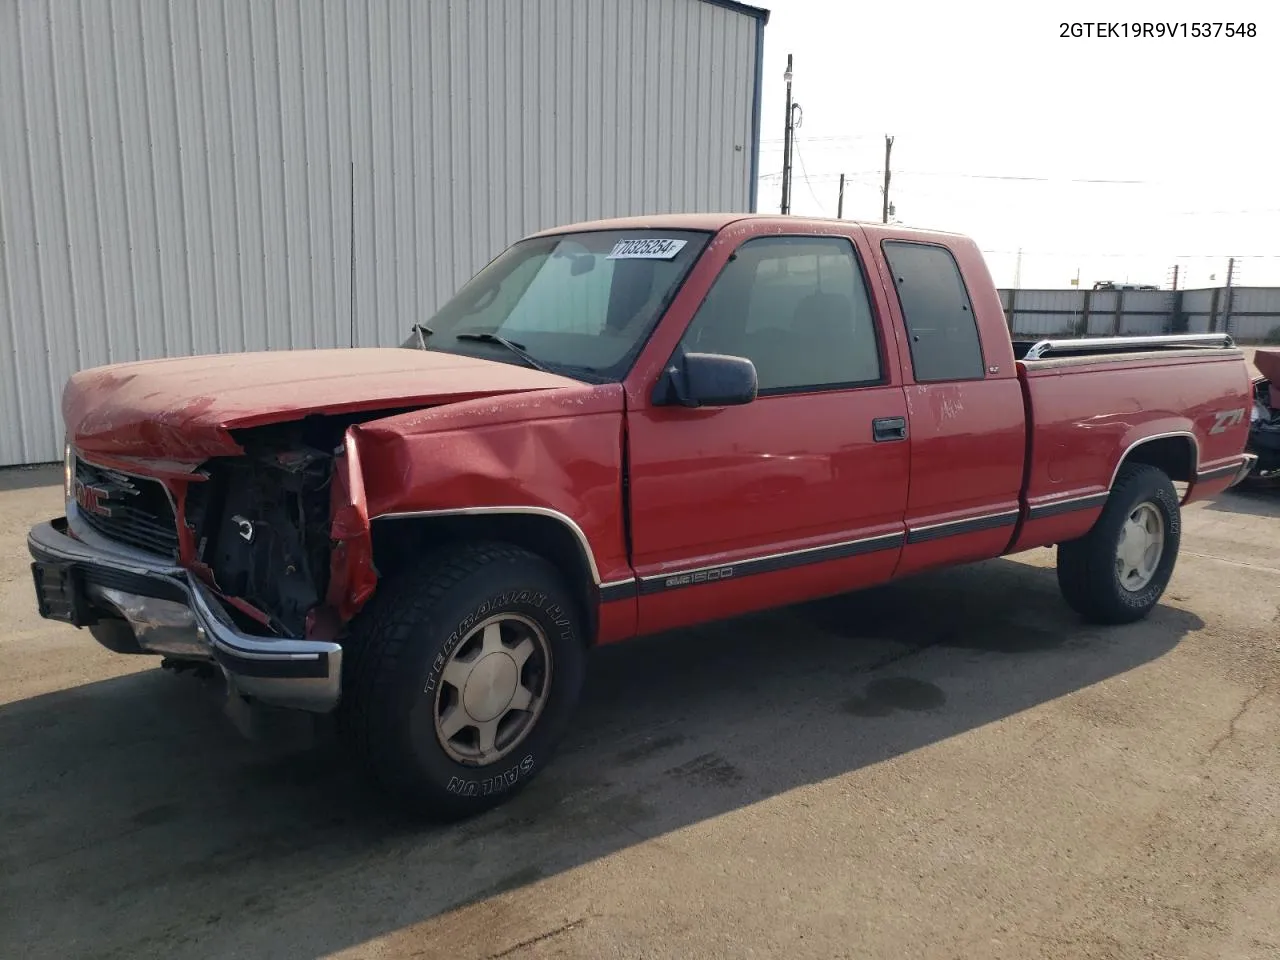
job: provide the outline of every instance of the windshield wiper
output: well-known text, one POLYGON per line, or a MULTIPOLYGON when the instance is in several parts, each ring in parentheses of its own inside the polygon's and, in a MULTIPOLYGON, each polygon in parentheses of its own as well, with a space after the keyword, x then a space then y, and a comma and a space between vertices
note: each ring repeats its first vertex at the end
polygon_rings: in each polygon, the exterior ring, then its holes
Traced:
POLYGON ((416 335, 418 343, 420 349, 427 350, 427 338, 433 335, 434 331, 426 325, 416 323, 411 326, 411 332, 416 335))
POLYGON ((543 372, 552 372, 549 368, 529 354, 523 345, 491 332, 482 333, 463 333, 455 335, 455 339, 460 340, 499 344, 518 356, 528 365, 543 372))

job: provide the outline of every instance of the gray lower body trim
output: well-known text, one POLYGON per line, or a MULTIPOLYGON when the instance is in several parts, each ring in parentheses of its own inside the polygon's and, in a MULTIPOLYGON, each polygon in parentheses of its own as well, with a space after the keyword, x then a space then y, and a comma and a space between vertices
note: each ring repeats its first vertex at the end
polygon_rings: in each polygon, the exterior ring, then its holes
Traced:
POLYGON ((1205 482, 1233 475, 1239 472, 1241 464, 1235 463, 1203 471, 1197 472, 1196 477, 1197 482, 1205 482))
MULTIPOLYGON (((1015 526, 1020 511, 1015 510, 917 528, 905 533, 896 533, 845 541, 829 545, 653 575, 640 578, 636 586, 641 596, 754 575, 776 572, 810 564, 829 562, 880 551, 900 549, 904 544, 912 544, 988 530, 1015 526)), ((631 585, 619 583, 601 586, 601 602, 633 596, 631 585)))
POLYGON ((908 531, 906 540, 907 544, 915 544, 955 536, 1012 526, 1016 524, 1020 514, 1018 509, 999 513, 913 528, 908 531))
POLYGON ((635 598, 637 594, 637 582, 634 577, 624 580, 601 584, 599 588, 599 598, 601 603, 605 603, 635 598))
POLYGON ((1108 491, 1100 493, 1033 505, 1028 510, 1028 521, 1037 520, 1072 512, 1093 509, 1103 506, 1109 497, 1108 491))
POLYGON ((825 546, 769 555, 761 557, 643 577, 638 582, 638 591, 642 596, 670 590, 779 571, 810 564, 833 561, 890 549, 900 549, 904 540, 902 532, 842 542, 825 546))

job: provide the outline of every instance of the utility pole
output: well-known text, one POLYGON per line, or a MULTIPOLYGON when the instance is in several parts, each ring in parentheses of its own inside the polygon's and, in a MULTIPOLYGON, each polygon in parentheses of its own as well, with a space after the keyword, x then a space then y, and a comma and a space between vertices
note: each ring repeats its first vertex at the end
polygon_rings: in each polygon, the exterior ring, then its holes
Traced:
POLYGON ((1225 309, 1222 326, 1223 332, 1231 333, 1230 327, 1233 304, 1233 282, 1235 275, 1235 258, 1229 258, 1226 282, 1225 309))
POLYGON ((1184 300, 1183 295, 1178 286, 1180 270, 1180 265, 1175 263, 1172 268, 1172 274, 1170 287, 1173 295, 1168 327, 1171 333, 1187 333, 1188 325, 1187 319, 1184 309, 1184 300))
POLYGON ((1022 264, 1022 248, 1019 248, 1016 256, 1013 284, 1013 289, 1020 289, 1022 264))
POLYGON ((786 86, 786 111, 784 133, 784 148, 782 178, 782 189, 780 213, 786 216, 790 211, 790 197, 792 173, 793 105, 792 96, 793 60, 793 54, 788 54, 784 79, 786 86))
POLYGON ((885 135, 885 155, 883 185, 882 191, 883 195, 882 202, 882 223, 888 223, 890 210, 889 189, 891 176, 890 165, 890 156, 894 137, 885 135))
POLYGON ((845 174, 841 173, 839 180, 839 187, 837 211, 837 219, 842 219, 843 215, 843 207, 845 188, 845 174))

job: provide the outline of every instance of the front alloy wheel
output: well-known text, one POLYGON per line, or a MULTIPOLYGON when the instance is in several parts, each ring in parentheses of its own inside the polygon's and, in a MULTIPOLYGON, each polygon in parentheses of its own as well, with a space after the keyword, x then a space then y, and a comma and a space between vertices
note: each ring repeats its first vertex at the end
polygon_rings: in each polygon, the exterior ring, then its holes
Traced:
POLYGON ((530 618, 516 614, 497 614, 475 627, 455 649, 442 674, 435 696, 435 733, 447 756, 461 764, 480 765, 495 762, 515 750, 525 740, 541 714, 551 682, 552 652, 544 630, 530 618))
POLYGON ((480 542, 449 546, 388 578, 353 625, 350 658, 344 660, 344 695, 339 720, 349 743, 361 754, 378 782, 415 811, 435 819, 449 820, 477 814, 514 795, 550 761, 569 721, 583 682, 587 626, 580 604, 557 569, 545 559, 510 543, 480 542))

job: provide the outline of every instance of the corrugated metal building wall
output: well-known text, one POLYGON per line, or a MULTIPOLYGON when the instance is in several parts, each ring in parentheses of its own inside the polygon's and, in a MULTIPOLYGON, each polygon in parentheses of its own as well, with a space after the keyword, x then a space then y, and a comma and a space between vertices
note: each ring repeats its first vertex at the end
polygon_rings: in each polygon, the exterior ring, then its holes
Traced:
POLYGON ((643 212, 754 209, 763 11, 708 0, 0 0, 0 465, 53 461, 61 456, 60 391, 77 369, 119 361, 212 352, 397 343, 488 259, 522 234, 562 222, 643 212))

